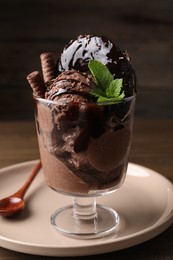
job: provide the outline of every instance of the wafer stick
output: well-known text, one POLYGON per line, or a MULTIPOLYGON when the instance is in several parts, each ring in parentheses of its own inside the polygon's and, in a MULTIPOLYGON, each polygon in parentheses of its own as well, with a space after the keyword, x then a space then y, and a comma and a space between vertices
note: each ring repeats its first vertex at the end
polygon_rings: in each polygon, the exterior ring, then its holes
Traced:
POLYGON ((56 77, 56 73, 54 60, 53 55, 51 52, 45 52, 47 53, 43 53, 40 55, 42 71, 44 80, 44 82, 47 82, 55 78, 56 77))
POLYGON ((38 97, 42 97, 43 99, 46 89, 46 87, 42 78, 39 72, 40 71, 35 71, 31 73, 27 76, 27 79, 30 85, 33 90, 33 93, 38 97))

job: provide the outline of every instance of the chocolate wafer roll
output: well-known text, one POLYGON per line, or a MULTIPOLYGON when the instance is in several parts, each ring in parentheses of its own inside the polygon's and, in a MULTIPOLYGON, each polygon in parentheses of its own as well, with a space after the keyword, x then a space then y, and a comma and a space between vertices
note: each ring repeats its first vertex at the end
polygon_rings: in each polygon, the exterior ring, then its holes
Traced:
POLYGON ((55 78, 56 76, 56 72, 54 60, 53 55, 51 52, 46 52, 48 53, 43 53, 40 55, 42 70, 44 81, 45 82, 47 82, 55 78))
POLYGON ((39 72, 40 71, 35 71, 31 73, 27 76, 27 79, 30 85, 33 90, 33 92, 37 97, 41 97, 44 98, 45 90, 46 92, 46 87, 42 78, 39 72))

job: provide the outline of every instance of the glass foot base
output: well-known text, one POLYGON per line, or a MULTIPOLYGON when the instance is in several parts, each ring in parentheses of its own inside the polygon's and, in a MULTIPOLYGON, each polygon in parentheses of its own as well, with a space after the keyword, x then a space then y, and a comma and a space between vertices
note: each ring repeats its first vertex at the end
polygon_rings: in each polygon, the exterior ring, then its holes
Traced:
POLYGON ((79 239, 89 239, 101 237, 108 235, 117 230, 120 223, 119 217, 116 211, 110 208, 101 205, 97 205, 96 208, 96 213, 94 217, 86 219, 87 218, 80 219, 75 217, 74 214, 73 206, 69 206, 62 208, 61 208, 54 213, 51 217, 51 223, 55 229, 59 231, 62 234, 71 237, 79 239))

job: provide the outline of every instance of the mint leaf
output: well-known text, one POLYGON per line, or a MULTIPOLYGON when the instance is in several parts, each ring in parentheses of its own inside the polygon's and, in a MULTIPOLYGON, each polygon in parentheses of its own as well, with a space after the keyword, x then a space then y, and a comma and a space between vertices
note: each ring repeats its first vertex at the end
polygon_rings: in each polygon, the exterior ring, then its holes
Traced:
POLYGON ((91 89, 90 93, 95 96, 98 97, 106 95, 105 94, 105 92, 98 88, 94 88, 92 89, 91 89))
POLYGON ((108 98, 112 98, 115 97, 119 100, 123 98, 125 96, 124 93, 120 94, 121 93, 122 85, 122 79, 116 79, 112 81, 109 86, 106 90, 106 95, 108 98))
MULTIPOLYGON (((100 97, 99 96, 97 101, 98 103, 102 103, 102 102, 109 102, 109 103, 112 102, 115 103, 116 101, 119 101, 119 99, 118 99, 114 97, 114 98, 108 98, 108 97, 100 96, 100 97)), ((120 99, 120 100, 122 100, 120 99)))
POLYGON ((105 91, 107 87, 108 87, 113 79, 114 79, 112 75, 105 65, 100 62, 96 60, 90 60, 88 64, 88 66, 96 82, 96 83, 99 87, 101 89, 104 91, 105 91))
POLYGON ((97 99, 97 102, 101 103, 102 102, 108 102, 112 101, 113 102, 118 101, 124 98, 125 96, 124 91, 122 91, 123 81, 123 79, 115 79, 106 66, 100 62, 96 60, 90 60, 88 64, 88 66, 95 80, 97 86, 96 88, 92 88, 90 93, 99 99, 97 99))

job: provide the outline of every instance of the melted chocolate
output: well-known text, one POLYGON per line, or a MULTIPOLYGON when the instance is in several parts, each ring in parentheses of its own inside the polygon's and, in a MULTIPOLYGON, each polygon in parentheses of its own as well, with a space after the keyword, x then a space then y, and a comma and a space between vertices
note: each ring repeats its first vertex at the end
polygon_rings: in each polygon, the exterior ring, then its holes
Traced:
POLYGON ((67 45, 65 47, 58 63, 58 71, 60 72, 73 69, 78 70, 84 72, 89 72, 88 66, 88 62, 92 59, 97 60, 101 62, 108 67, 114 78, 123 78, 123 84, 126 97, 131 96, 136 92, 135 81, 135 74, 128 57, 127 53, 122 51, 109 40, 105 37, 102 37, 86 35, 84 36, 80 36, 75 40, 73 40, 67 45))

